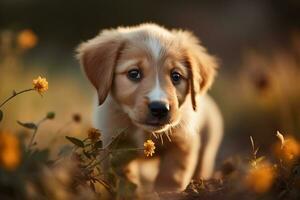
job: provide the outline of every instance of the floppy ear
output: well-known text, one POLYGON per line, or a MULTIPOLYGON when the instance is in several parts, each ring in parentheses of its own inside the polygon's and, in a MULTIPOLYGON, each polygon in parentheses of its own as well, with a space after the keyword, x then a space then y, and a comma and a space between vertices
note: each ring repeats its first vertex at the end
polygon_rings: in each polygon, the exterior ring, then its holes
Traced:
POLYGON ((120 54, 124 46, 124 41, 121 36, 119 32, 115 30, 105 30, 99 34, 99 35, 92 39, 79 45, 77 52, 77 58, 79 59, 83 69, 86 75, 92 84, 96 89, 98 94, 99 102, 100 106, 105 100, 108 94, 113 81, 114 68, 120 56, 120 54))
POLYGON ((218 64, 216 58, 208 53, 204 47, 200 45, 199 41, 191 32, 185 31, 178 31, 172 32, 175 33, 181 42, 181 43, 185 49, 185 56, 186 62, 190 72, 190 89, 193 107, 194 110, 196 110, 196 95, 205 93, 211 86, 213 82, 216 75, 216 71, 218 64))
POLYGON ((203 93, 207 91, 211 87, 216 75, 216 71, 218 66, 218 63, 215 57, 208 54, 206 50, 203 48, 201 48, 201 51, 196 53, 197 64, 199 68, 200 72, 199 70, 201 80, 200 81, 200 92, 203 93))
POLYGON ((205 49, 199 46, 198 50, 191 53, 189 57, 190 67, 190 86, 193 109, 196 110, 196 94, 204 94, 211 86, 213 82, 216 75, 217 63, 216 59, 212 56, 207 53, 205 49))

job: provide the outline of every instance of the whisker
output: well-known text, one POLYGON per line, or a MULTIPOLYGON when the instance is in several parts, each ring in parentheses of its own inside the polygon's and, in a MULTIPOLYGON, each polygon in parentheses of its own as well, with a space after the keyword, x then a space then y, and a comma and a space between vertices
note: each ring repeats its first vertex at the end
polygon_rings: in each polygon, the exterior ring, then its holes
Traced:
POLYGON ((152 134, 157 140, 158 138, 158 137, 153 131, 152 134))
POLYGON ((162 146, 163 144, 163 139, 162 135, 164 134, 159 134, 161 141, 162 146))
POLYGON ((166 133, 167 139, 168 137, 169 142, 172 142, 171 137, 170 139, 169 133, 166 133))
POLYGON ((172 130, 173 128, 169 122, 170 129, 168 131, 167 136, 169 141, 172 142, 170 135, 172 135, 172 130))

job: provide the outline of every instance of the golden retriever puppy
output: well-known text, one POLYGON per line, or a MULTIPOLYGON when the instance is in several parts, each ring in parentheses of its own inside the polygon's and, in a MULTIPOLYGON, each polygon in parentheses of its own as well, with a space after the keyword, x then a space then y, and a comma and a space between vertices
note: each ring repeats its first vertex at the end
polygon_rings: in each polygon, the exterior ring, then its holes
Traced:
POLYGON ((217 64, 215 58, 207 53, 206 49, 201 46, 199 41, 191 32, 180 30, 168 30, 155 24, 147 23, 132 27, 122 27, 102 31, 98 36, 81 44, 78 49, 78 57, 87 77, 96 89, 100 107, 96 108, 94 120, 96 127, 102 130, 104 143, 108 144, 119 129, 128 128, 130 133, 128 136, 133 138, 141 148, 144 141, 154 135, 163 135, 170 140, 165 139, 164 145, 160 144, 159 140, 154 141, 161 146, 156 149, 155 157, 151 158, 141 157, 133 161, 126 166, 128 178, 139 186, 139 190, 145 186, 152 186, 157 191, 183 191, 192 179, 209 178, 213 173, 215 159, 222 137, 222 118, 217 107, 213 101, 206 93, 212 84, 216 73, 217 64), (206 134, 205 143, 202 139, 204 130, 206 134))

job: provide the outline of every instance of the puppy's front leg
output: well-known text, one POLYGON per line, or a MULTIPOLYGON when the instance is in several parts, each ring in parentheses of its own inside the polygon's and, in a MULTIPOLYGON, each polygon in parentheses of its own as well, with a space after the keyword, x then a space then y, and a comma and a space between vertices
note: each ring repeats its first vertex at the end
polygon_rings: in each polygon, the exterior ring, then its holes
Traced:
POLYGON ((207 141, 202 143, 201 147, 203 151, 202 157, 200 159, 200 164, 194 175, 195 180, 196 179, 209 179, 213 175, 215 162, 216 158, 217 152, 219 149, 220 144, 222 140, 223 134, 223 119, 218 107, 217 106, 213 100, 209 98, 206 104, 207 113, 206 118, 206 122, 205 126, 207 127, 207 141))
POLYGON ((198 134, 194 134, 196 135, 183 137, 172 142, 167 145, 167 150, 161 159, 160 170, 155 182, 155 189, 157 192, 168 191, 180 191, 184 190, 190 181, 196 167, 198 159, 198 155, 200 144, 200 138, 198 134))

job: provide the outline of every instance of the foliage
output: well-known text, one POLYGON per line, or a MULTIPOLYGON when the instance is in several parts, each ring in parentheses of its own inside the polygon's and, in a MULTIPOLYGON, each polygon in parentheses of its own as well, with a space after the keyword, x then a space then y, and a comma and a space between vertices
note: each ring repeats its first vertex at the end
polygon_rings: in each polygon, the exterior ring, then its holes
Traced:
MULTIPOLYGON (((286 155, 279 151, 280 155, 273 155, 278 158, 272 162, 269 160, 273 157, 261 156, 257 157, 258 149, 254 144, 253 138, 251 136, 252 155, 250 159, 245 159, 238 156, 225 160, 220 170, 216 173, 215 177, 209 180, 192 181, 184 192, 180 193, 164 193, 160 195, 163 200, 175 199, 190 200, 194 199, 213 200, 232 199, 230 200, 249 199, 261 199, 265 200, 278 199, 286 199, 295 200, 300 198, 300 178, 299 174, 300 164, 300 157, 295 155, 284 162, 285 157, 286 155)), ((283 141, 281 139, 276 145, 281 146, 283 141)), ((296 143, 300 146, 299 141, 296 140, 292 141, 296 143)), ((280 135, 284 138, 282 134, 280 135)))
MULTIPOLYGON (((86 134, 86 138, 81 139, 71 136, 64 136, 73 146, 63 146, 55 159, 50 158, 51 147, 41 150, 36 147, 37 143, 35 139, 41 125, 47 121, 55 119, 56 114, 53 112, 48 112, 42 119, 37 122, 22 122, 17 119, 17 124, 26 129, 32 132, 28 142, 22 134, 18 135, 6 132, 0 132, 0 196, 4 198, 15 199, 73 199, 81 199, 87 197, 90 199, 94 199, 105 196, 116 199, 134 198, 136 186, 128 181, 125 177, 121 168, 118 156, 123 158, 128 156, 128 152, 144 151, 147 156, 151 150, 151 157, 154 152, 155 144, 149 139, 145 144, 151 143, 151 148, 144 144, 145 148, 119 148, 119 142, 125 133, 126 129, 119 131, 118 135, 108 144, 105 147, 101 138, 101 133, 98 129, 90 128, 86 134), (103 166, 104 162, 109 163, 110 167, 108 171, 103 171, 103 166)), ((19 92, 14 92, 0 104, 1 107, 20 94, 35 90, 40 93, 48 91, 48 81, 44 78, 39 77, 33 81, 33 88, 26 89, 19 92)), ((81 119, 80 113, 72 115, 72 122, 76 123, 80 123, 81 119)), ((4 114, 1 110, 1 118, 4 114)))
MULTIPOLYGON (((41 96, 48 90, 48 82, 45 77, 38 76, 32 82, 33 86, 23 90, 12 90, 11 94, 0 105, 0 199, 105 199, 109 198, 118 199, 134 199, 136 186, 128 181, 125 177, 121 166, 143 151, 146 156, 152 156, 156 145, 151 141, 146 141, 143 148, 123 146, 127 130, 120 130, 110 144, 104 146, 100 130, 92 128, 87 131, 77 131, 85 137, 82 139, 74 134, 74 130, 70 129, 70 124, 81 124, 84 119, 80 113, 73 114, 53 135, 53 129, 42 130, 42 126, 48 125, 51 120, 56 120, 55 124, 61 125, 57 118, 62 116, 54 112, 49 112, 36 122, 17 120, 16 127, 21 127, 20 131, 9 131, 2 128, 4 122, 9 116, 7 104, 24 93, 35 92, 41 96), (60 145, 58 155, 52 156, 54 149, 51 142, 43 149, 37 145, 46 138, 37 139, 37 135, 45 133, 54 137, 54 142, 59 132, 64 134, 67 145, 60 145), (28 139, 26 132, 30 134, 28 139), (105 166, 109 169, 104 171, 105 166)), ((257 147, 253 138, 250 138, 251 152, 249 160, 239 154, 225 161, 212 180, 192 181, 184 192, 176 193, 162 193, 158 195, 163 199, 299 199, 300 183, 300 147, 299 142, 295 137, 284 135, 277 132, 278 142, 272 146, 272 154, 258 155, 266 149, 257 147)), ((249 109, 254 116, 251 122, 241 119, 233 119, 232 121, 242 124, 245 132, 253 131, 256 136, 262 132, 264 123, 260 126, 253 122, 266 118, 261 114, 264 109, 270 112, 271 119, 275 118, 282 128, 288 132, 296 132, 298 125, 299 109, 295 109, 299 104, 299 78, 299 72, 293 58, 273 56, 277 59, 270 58, 266 60, 267 66, 277 66, 274 68, 266 68, 265 72, 256 68, 241 74, 245 77, 235 85, 241 85, 245 88, 235 92, 236 97, 244 95, 244 99, 238 101, 230 101, 234 108, 230 110, 230 115, 240 117, 246 114, 240 111, 249 109), (240 107, 239 116, 232 111, 240 107), (255 124, 254 128, 248 129, 248 124, 255 124), (254 104, 260 105, 253 109, 254 104), (281 113, 277 114, 278 106, 281 113), (282 102, 276 105, 276 101, 282 102)), ((23 30, 17 36, 12 54, 18 59, 24 52, 37 45, 38 39, 34 32, 27 30, 23 30)), ((254 66, 261 66, 262 55, 257 58, 246 59, 245 63, 254 66)), ((1 67, 5 66, 11 67, 11 55, 0 61, 1 67)), ((239 141, 247 136, 240 133, 239 137, 228 137, 239 141)), ((230 98, 232 100, 232 94, 227 90, 223 90, 230 98)), ((57 85, 54 89, 62 85, 61 81, 56 81, 57 85)), ((13 81, 6 85, 10 86, 17 78, 13 77, 13 81)), ((27 112, 33 110, 35 106, 30 106, 27 112)), ((261 141, 270 143, 274 138, 269 137, 271 141, 261 141)), ((64 76, 63 85, 67 84, 64 76)), ((20 111, 22 117, 26 112, 20 111)), ((2 81, 6 74, 2 73, 2 81)), ((287 53, 279 53, 277 55, 284 55, 287 53)), ((18 81, 23 85, 22 79, 18 81)), ((56 107, 56 112, 60 109, 56 107)))

